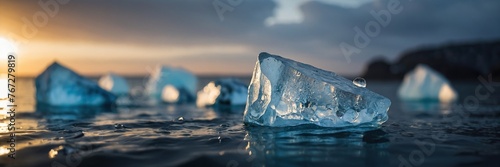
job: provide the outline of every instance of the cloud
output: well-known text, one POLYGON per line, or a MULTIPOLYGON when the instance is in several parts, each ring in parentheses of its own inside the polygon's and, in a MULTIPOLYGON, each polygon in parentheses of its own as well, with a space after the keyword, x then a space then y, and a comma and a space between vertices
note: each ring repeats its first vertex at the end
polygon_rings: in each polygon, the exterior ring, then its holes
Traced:
MULTIPOLYGON (((366 3, 361 1, 357 4, 350 4, 339 1, 308 1, 298 8, 301 13, 301 21, 293 24, 277 24, 273 26, 266 26, 265 21, 274 16, 277 5, 274 1, 264 0, 246 0, 223 14, 225 20, 221 22, 211 0, 177 0, 161 1, 113 0, 91 0, 79 1, 73 0, 66 4, 60 6, 58 15, 50 18, 46 26, 39 28, 38 34, 29 40, 34 44, 52 42, 52 48, 60 47, 69 50, 81 47, 78 43, 92 43, 101 47, 121 45, 118 49, 134 45, 134 52, 143 48, 145 54, 157 53, 165 48, 174 48, 180 53, 190 53, 189 57, 167 56, 163 59, 156 57, 141 60, 141 54, 134 58, 141 65, 149 63, 177 64, 190 67, 192 71, 203 73, 231 71, 250 72, 258 53, 264 51, 279 54, 343 74, 355 75, 363 70, 363 65, 375 56, 384 55, 390 59, 395 59, 399 52, 421 45, 438 44, 445 42, 494 39, 500 38, 500 1, 492 0, 455 0, 451 1, 423 0, 414 1, 400 0, 403 10, 400 14, 393 15, 389 25, 381 29, 380 35, 374 37, 366 48, 362 48, 359 55, 352 56, 352 61, 349 65, 338 46, 343 42, 352 44, 356 33, 352 28, 357 26, 363 29, 368 22, 375 20, 369 11, 385 10, 389 0, 379 0, 366 3), (228 69, 218 70, 215 67, 225 67, 230 61, 231 65, 228 69), (196 69, 204 63, 213 63, 204 68, 196 69), (229 48, 240 48, 237 53, 229 48), (198 48, 192 52, 189 48, 198 48), (205 54, 203 48, 208 48, 205 54), (223 50, 218 52, 213 49, 223 50)), ((0 14, 1 25, 0 33, 10 32, 22 36, 23 17, 32 20, 32 15, 41 10, 37 0, 28 0, 24 1, 2 1, 0 4, 5 11, 0 14)), ((105 56, 118 56, 125 51, 107 51, 105 56)), ((93 47, 89 45, 88 54, 100 53, 91 51, 93 47)), ((81 57, 81 53, 69 56, 81 57)), ((49 53, 50 49, 43 52, 49 53)), ((50 0, 40 0, 45 2, 50 0)))
MULTIPOLYGON (((227 36, 233 36, 245 33, 262 26, 262 20, 266 18, 270 13, 273 7, 273 3, 262 0, 252 1, 246 2, 230 13, 226 13, 227 21, 221 23, 212 5, 212 1, 188 0, 153 1, 119 0, 111 0, 107 1, 93 0, 79 1, 73 0, 66 4, 61 6, 58 14, 54 17, 50 19, 50 23, 41 29, 38 38, 48 38, 74 41, 80 39, 84 41, 89 40, 94 40, 110 42, 114 42, 118 41, 122 42, 159 44, 168 43, 178 43, 185 44, 190 43, 194 44, 207 42, 224 35, 223 40, 227 39, 227 36), (195 37, 198 40, 190 40, 195 37), (262 11, 256 12, 257 8, 262 11), (266 7, 269 12, 265 13, 266 7)), ((32 21, 31 16, 35 13, 41 10, 37 1, 8 1, 7 8, 21 9, 18 17, 12 17, 16 20, 25 17, 32 21)), ((22 26, 18 24, 14 28, 10 30, 19 34, 22 26)))
MULTIPOLYGON (((358 61, 365 62, 370 59, 375 55, 386 55, 393 59, 400 52, 406 49, 421 45, 436 44, 453 41, 460 42, 459 41, 496 39, 500 37, 500 32, 496 30, 500 27, 500 22, 495 20, 500 20, 500 2, 491 0, 469 1, 465 0, 449 1, 443 1, 423 0, 415 1, 401 0, 402 12, 396 15, 392 15, 391 21, 387 27, 381 29, 380 35, 374 37, 369 45, 363 49, 360 55, 353 57, 354 61, 358 61)), ((362 30, 369 21, 376 21, 370 13, 372 10, 377 11, 386 9, 386 5, 388 1, 378 1, 380 2, 366 4, 358 8, 350 9, 313 2, 307 4, 301 7, 306 19, 301 26, 303 30, 308 30, 315 33, 308 33, 323 41, 320 43, 329 43, 334 47, 338 46, 341 42, 353 43, 353 39, 356 34, 352 27, 359 26, 362 30)), ((335 54, 340 54, 337 47, 335 54)))

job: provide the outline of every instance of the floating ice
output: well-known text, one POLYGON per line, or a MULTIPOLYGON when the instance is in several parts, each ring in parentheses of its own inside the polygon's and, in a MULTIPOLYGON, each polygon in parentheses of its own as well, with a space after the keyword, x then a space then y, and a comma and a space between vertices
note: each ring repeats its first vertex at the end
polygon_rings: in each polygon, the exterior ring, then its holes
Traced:
POLYGON ((154 70, 150 77, 148 82, 146 86, 146 93, 151 97, 159 101, 172 102, 174 103, 179 102, 189 102, 194 101, 196 96, 197 82, 197 77, 191 73, 183 69, 174 68, 162 66, 160 66, 154 70), (168 95, 172 92, 173 94, 168 95))
POLYGON ((38 105, 61 106, 97 106, 109 104, 113 104, 117 98, 113 94, 108 92, 100 87, 95 82, 85 78, 56 62, 51 65, 41 74, 35 79, 36 93, 36 98, 38 105))
POLYGON ((211 82, 198 92, 197 102, 197 106, 202 107, 206 106, 219 105, 244 105, 246 102, 248 94, 248 86, 239 80, 232 78, 223 78, 225 79, 220 79, 214 82, 211 82))
POLYGON ((248 92, 249 94, 244 115, 244 122, 253 124, 269 126, 293 126, 303 124, 313 124, 328 127, 335 127, 352 126, 362 124, 370 126, 377 126, 383 123, 388 119, 387 112, 391 104, 390 100, 367 89, 362 87, 355 86, 351 80, 348 80, 332 72, 319 69, 309 65, 266 53, 261 53, 255 67, 252 80, 248 92))
POLYGON ((162 98, 163 102, 172 103, 177 103, 179 101, 179 97, 180 93, 179 92, 174 86, 170 85, 167 85, 163 88, 162 93, 162 98))
POLYGON ((125 95, 129 94, 129 86, 126 80, 122 77, 115 74, 110 73, 100 78, 98 83, 100 87, 116 95, 125 95))
POLYGON ((415 101, 428 100, 435 101, 450 102, 456 100, 458 96, 457 92, 452 88, 448 80, 442 75, 426 65, 420 63, 414 70, 407 73, 401 86, 399 87, 398 94, 401 99, 408 101, 415 101))

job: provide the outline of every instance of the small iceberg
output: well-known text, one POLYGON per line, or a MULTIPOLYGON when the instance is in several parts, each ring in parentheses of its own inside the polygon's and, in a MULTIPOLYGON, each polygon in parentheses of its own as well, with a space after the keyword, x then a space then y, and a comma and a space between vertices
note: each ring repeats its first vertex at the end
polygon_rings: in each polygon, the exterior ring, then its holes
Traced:
POLYGON ((99 86, 104 89, 114 94, 119 96, 128 95, 129 93, 129 86, 126 80, 122 77, 112 73, 108 73, 107 75, 101 77, 98 82, 99 86))
POLYGON ((261 53, 258 58, 253 74, 252 80, 248 89, 248 97, 246 107, 244 114, 244 123, 277 127, 294 126, 304 124, 313 124, 325 127, 341 127, 361 125, 372 126, 378 126, 386 121, 388 118, 387 112, 391 104, 389 99, 371 91, 362 86, 354 85, 359 83, 344 78, 332 72, 327 71, 305 64, 278 56, 265 53, 261 53))
POLYGON ((450 102, 454 101, 458 99, 458 94, 453 88, 445 77, 428 66, 423 64, 418 64, 414 70, 407 73, 401 86, 399 87, 398 94, 401 99, 407 101, 431 101, 450 102))
POLYGON ((158 66, 152 73, 146 85, 146 94, 154 100, 159 101, 170 103, 178 103, 191 102, 195 101, 196 94, 197 88, 197 77, 193 74, 183 69, 178 68, 174 68, 163 66, 158 66))
POLYGON ((66 107, 73 106, 98 106, 114 104, 116 100, 116 96, 100 87, 96 82, 85 78, 80 75, 56 62, 55 62, 35 79, 36 95, 37 105, 42 105, 66 107))
POLYGON ((195 101, 195 96, 192 95, 191 92, 190 92, 184 88, 179 88, 179 89, 174 86, 169 84, 169 85, 164 86, 163 90, 162 88, 161 98, 162 102, 169 103, 182 103, 191 102, 195 101))
POLYGON ((197 100, 196 103, 198 107, 212 106, 217 105, 224 105, 231 106, 240 105, 244 105, 246 102, 248 94, 248 86, 241 81, 237 79, 231 78, 218 79, 220 80, 213 81, 206 85, 203 89, 198 92, 197 100))

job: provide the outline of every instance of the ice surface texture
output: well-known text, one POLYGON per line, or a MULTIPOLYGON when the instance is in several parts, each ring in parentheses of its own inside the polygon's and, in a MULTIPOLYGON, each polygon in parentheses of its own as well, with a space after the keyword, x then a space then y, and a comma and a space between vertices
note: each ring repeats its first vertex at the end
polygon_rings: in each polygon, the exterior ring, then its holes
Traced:
POLYGON ((247 103, 244 115, 244 122, 252 124, 281 127, 286 126, 294 126, 304 124, 313 124, 326 127, 340 127, 360 125, 377 126, 383 123, 388 119, 387 112, 391 104, 390 100, 365 88, 355 86, 351 80, 348 80, 332 72, 327 71, 305 64, 267 53, 261 53, 255 67, 252 80, 249 87, 247 103))
POLYGON ((401 99, 408 101, 421 101, 428 100, 435 101, 450 102, 456 100, 458 96, 457 92, 453 89, 448 80, 442 75, 426 65, 420 64, 412 71, 408 72, 405 76, 404 80, 398 91, 398 94, 401 99))
POLYGON ((110 73, 106 75, 101 77, 98 82, 100 87, 116 95, 128 95, 129 93, 129 86, 126 80, 122 77, 112 73, 110 73))
POLYGON ((114 104, 116 97, 112 94, 98 86, 96 82, 90 80, 83 77, 71 70, 55 62, 36 78, 35 82, 36 90, 36 99, 38 105, 59 106, 97 106, 110 104, 114 104))
POLYGON ((146 86, 146 92, 149 96, 158 101, 163 101, 171 103, 184 102, 191 102, 195 100, 197 88, 197 77, 193 74, 183 69, 178 68, 174 68, 163 66, 158 66, 152 73, 146 86), (175 90, 171 88, 177 89, 175 90))
POLYGON ((224 78, 208 83, 203 89, 198 92, 197 102, 197 106, 202 107, 206 106, 221 105, 244 105, 246 102, 248 94, 248 85, 237 79, 233 78, 224 78))

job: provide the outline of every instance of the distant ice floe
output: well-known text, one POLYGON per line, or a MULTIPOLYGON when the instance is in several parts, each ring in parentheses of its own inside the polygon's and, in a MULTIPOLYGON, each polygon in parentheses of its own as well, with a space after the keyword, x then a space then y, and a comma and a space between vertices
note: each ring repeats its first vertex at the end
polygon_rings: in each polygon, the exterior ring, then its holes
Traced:
POLYGON ((152 73, 146 85, 146 90, 145 91, 148 96, 154 100, 159 102, 160 101, 170 103, 178 103, 191 102, 195 101, 197 87, 197 83, 198 79, 195 75, 183 69, 179 68, 175 68, 164 66, 158 66, 152 73))
POLYGON ((458 93, 453 88, 445 77, 428 66, 423 64, 418 64, 414 70, 407 73, 401 86, 399 87, 398 94, 401 99, 408 101, 433 101, 450 102, 454 101, 458 99, 458 93))
POLYGON ((62 106, 97 106, 110 104, 114 104, 116 100, 116 96, 100 87, 96 82, 83 77, 75 72, 63 66, 56 62, 55 62, 35 79, 36 95, 37 105, 62 106))
POLYGON ((246 102, 248 94, 248 86, 241 81, 237 79, 231 78, 225 78, 213 81, 206 85, 203 89, 198 92, 197 100, 196 103, 198 107, 212 106, 217 105, 226 105, 230 106, 239 105, 244 105, 246 102))
POLYGON ((129 86, 126 80, 122 77, 112 73, 108 73, 107 75, 101 77, 98 82, 100 87, 116 95, 121 96, 128 95, 130 90, 129 86))
POLYGON ((180 93, 175 86, 171 85, 167 85, 163 88, 162 93, 162 98, 163 102, 172 103, 177 103, 179 100, 180 93))

